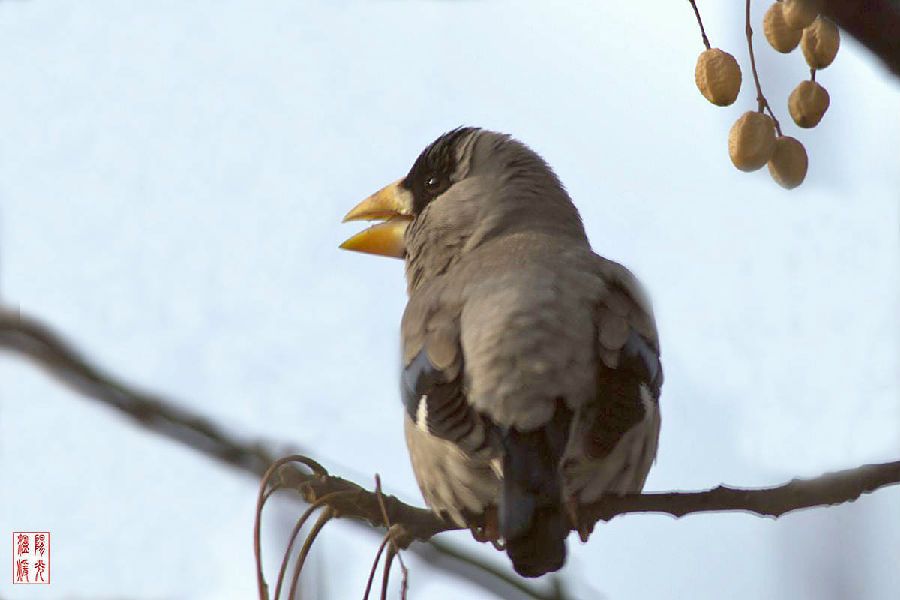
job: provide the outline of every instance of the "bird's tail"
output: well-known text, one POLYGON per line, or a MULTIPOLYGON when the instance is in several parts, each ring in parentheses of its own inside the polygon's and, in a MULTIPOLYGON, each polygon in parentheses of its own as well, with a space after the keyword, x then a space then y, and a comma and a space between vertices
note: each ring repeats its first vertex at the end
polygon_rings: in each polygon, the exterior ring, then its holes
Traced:
POLYGON ((566 557, 565 540, 571 527, 562 505, 559 465, 567 437, 571 413, 561 405, 551 422, 536 431, 524 433, 511 428, 504 436, 503 483, 500 504, 499 530, 505 541, 506 551, 517 573, 525 577, 536 577, 562 568, 566 557))

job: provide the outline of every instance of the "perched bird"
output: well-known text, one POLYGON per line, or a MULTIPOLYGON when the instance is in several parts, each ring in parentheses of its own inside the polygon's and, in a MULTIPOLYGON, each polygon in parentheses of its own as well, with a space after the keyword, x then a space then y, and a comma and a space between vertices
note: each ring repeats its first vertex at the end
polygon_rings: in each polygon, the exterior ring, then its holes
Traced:
POLYGON ((629 270, 592 252, 578 212, 552 169, 530 148, 506 135, 476 128, 459 128, 440 136, 419 155, 408 174, 361 202, 346 215, 345 221, 371 220, 382 221, 345 241, 341 248, 405 259, 409 299, 402 320, 402 398, 405 408, 405 433, 412 466, 426 502, 439 515, 473 531, 477 539, 502 543, 517 573, 533 578, 562 568, 566 555, 565 538, 575 528, 585 541, 593 524, 581 522, 578 508, 605 495, 641 491, 656 453, 660 426, 659 399, 662 378, 657 331, 648 300, 629 270))

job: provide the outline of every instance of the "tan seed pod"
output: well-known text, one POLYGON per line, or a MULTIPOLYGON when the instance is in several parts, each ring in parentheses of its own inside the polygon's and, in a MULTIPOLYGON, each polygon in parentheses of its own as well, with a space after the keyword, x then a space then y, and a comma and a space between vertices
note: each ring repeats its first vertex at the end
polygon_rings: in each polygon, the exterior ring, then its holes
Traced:
POLYGON ((766 164, 772 156, 775 144, 775 132, 772 119, 766 115, 755 111, 747 111, 734 124, 729 132, 728 143, 729 155, 734 166, 740 170, 748 172, 757 170, 766 164))
POLYGON ((808 158, 804 147, 801 142, 792 137, 780 136, 775 141, 774 151, 768 163, 768 168, 771 176, 778 184, 786 189, 792 189, 798 186, 804 181, 808 167, 808 158))
POLYGON ((840 43, 838 28, 829 20, 820 16, 810 26, 803 30, 801 42, 801 49, 808 65, 813 69, 824 69, 832 63, 837 53, 840 43))
POLYGON ((799 127, 808 128, 815 127, 821 120, 830 105, 830 98, 826 89, 817 82, 806 80, 797 85, 790 95, 788 101, 788 107, 791 117, 799 127))
POLYGON ((783 12, 783 2, 775 2, 766 12, 763 20, 764 34, 770 45, 777 51, 783 53, 788 53, 795 49, 799 43, 802 35, 802 30, 792 28, 787 25, 784 19, 783 12))
POLYGON ((736 100, 740 89, 742 77, 740 68, 735 58, 730 54, 720 49, 714 48, 705 50, 698 58, 695 69, 695 81, 699 90, 708 101, 719 106, 728 106, 736 100))
POLYGON ((792 29, 801 30, 812 24, 820 12, 822 5, 822 0, 783 0, 783 14, 786 25, 792 29))

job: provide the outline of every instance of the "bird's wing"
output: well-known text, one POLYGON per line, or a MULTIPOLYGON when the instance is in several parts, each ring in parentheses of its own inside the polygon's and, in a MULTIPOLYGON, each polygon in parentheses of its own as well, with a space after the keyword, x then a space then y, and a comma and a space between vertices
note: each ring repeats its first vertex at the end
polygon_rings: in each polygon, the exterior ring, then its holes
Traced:
POLYGON ((656 454, 660 424, 659 399, 663 378, 657 330, 649 301, 633 275, 624 267, 615 262, 597 257, 594 270, 603 282, 596 300, 595 324, 597 339, 597 388, 594 398, 577 412, 572 422, 564 466, 567 490, 570 495, 584 502, 594 501, 605 493, 640 492, 656 454))
POLYGON ((645 293, 633 275, 623 266, 615 262, 598 257, 597 270, 604 282, 603 290, 598 300, 597 328, 599 339, 599 352, 601 361, 606 367, 631 372, 649 386, 654 398, 658 399, 663 380, 658 335, 651 306, 645 293))
POLYGON ((408 416, 417 428, 434 436, 457 445, 467 453, 478 454, 489 450, 491 427, 487 419, 468 402, 464 388, 464 361, 460 341, 460 309, 458 292, 439 283, 411 297, 405 312, 402 323, 402 335, 404 363, 401 379, 402 399, 408 416))
POLYGON ((494 461, 494 432, 490 423, 467 402, 464 386, 464 365, 459 336, 459 290, 447 287, 440 281, 412 295, 402 321, 403 367, 401 377, 401 395, 406 412, 404 426, 410 458, 417 481, 427 503, 434 511, 448 517, 461 526, 483 526, 485 511, 497 502, 499 478, 494 461))
MULTIPOLYGON (((412 296, 403 320, 404 357, 404 395, 409 415, 419 428, 453 445, 430 445, 430 452, 478 451, 474 444, 483 443, 503 477, 495 486, 499 530, 517 572, 533 577, 562 567, 565 555, 565 539, 572 525, 563 511, 560 467, 573 412, 594 389, 594 345, 592 296, 579 288, 600 286, 596 276, 585 270, 542 260, 554 252, 539 252, 531 239, 526 244, 493 249, 448 275, 444 288, 419 289, 412 296), (527 260, 515 259, 531 252, 527 260)), ((426 498, 449 483, 437 481, 441 473, 416 473, 426 498)), ((428 437, 409 445, 414 464, 424 462, 423 453, 428 437)))

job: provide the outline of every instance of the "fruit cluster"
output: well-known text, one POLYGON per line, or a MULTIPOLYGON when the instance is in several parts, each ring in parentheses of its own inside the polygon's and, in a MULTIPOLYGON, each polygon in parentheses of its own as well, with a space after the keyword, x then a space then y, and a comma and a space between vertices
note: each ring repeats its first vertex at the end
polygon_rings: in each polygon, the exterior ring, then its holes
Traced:
MULTIPOLYGON (((830 103, 828 92, 815 79, 816 71, 830 66, 836 55, 840 40, 837 26, 819 14, 822 0, 778 0, 768 9, 763 20, 764 33, 769 44, 778 52, 789 53, 799 45, 810 70, 810 79, 802 82, 793 90, 788 99, 788 110, 795 123, 802 128, 815 127, 821 120, 830 103)), ((749 17, 749 0, 747 0, 746 23, 747 40, 757 96, 758 110, 746 112, 736 121, 729 132, 728 145, 729 155, 734 166, 743 171, 755 171, 767 164, 771 176, 782 187, 791 189, 801 184, 807 173, 808 159, 804 146, 795 138, 783 135, 779 124, 761 89, 756 68, 749 17)), ((742 80, 741 69, 735 57, 720 49, 710 47, 695 5, 692 0, 707 50, 699 56, 695 70, 696 85, 707 100, 718 106, 729 106, 737 99, 742 80)))

